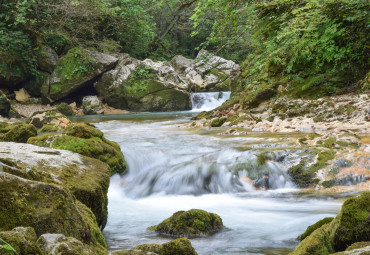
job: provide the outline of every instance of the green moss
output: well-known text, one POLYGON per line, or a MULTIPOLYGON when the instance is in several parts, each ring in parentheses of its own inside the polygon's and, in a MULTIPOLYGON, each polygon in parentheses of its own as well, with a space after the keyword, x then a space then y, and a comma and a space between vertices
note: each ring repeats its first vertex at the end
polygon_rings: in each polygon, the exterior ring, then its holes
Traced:
POLYGON ((355 242, 368 241, 370 240, 370 190, 362 193, 360 197, 353 198, 346 200, 341 209, 340 224, 338 228, 335 232, 334 239, 334 246, 336 251, 340 251, 344 250, 349 246, 355 242))
POLYGON ((166 219, 161 223, 159 225, 150 227, 149 230, 153 230, 160 233, 160 234, 178 237, 186 236, 187 237, 194 237, 205 236, 216 232, 223 228, 223 224, 221 218, 217 214, 209 213, 205 211, 196 209, 193 209, 188 211, 181 211, 174 213, 171 217, 166 219))
POLYGON ((351 245, 347 248, 346 247, 346 251, 351 251, 357 249, 363 248, 369 246, 370 246, 370 241, 366 241, 368 242, 357 242, 351 245))
POLYGON ((7 126, 3 126, 1 129, 2 134, 0 134, 0 141, 7 142, 11 142, 26 143, 29 138, 37 135, 37 133, 36 129, 33 125, 21 123, 17 123, 15 124, 10 124, 7 126))
POLYGON ((156 254, 160 254, 159 253, 162 247, 162 245, 156 244, 142 244, 144 245, 139 245, 134 248, 133 250, 139 250, 145 252, 151 252, 156 254))
POLYGON ((335 156, 335 151, 328 149, 323 149, 311 148, 310 157, 313 158, 317 157, 317 161, 315 163, 311 162, 311 164, 308 159, 301 160, 299 164, 291 167, 288 171, 288 173, 291 177, 294 183, 299 187, 307 187, 314 184, 318 183, 320 181, 316 177, 316 172, 321 169, 328 165, 328 161, 333 159, 335 156))
MULTIPOLYGON (((36 243, 37 241, 37 237, 35 232, 33 228, 29 227, 25 228, 21 227, 17 227, 10 231, 0 232, 0 238, 8 243, 15 249, 18 254, 37 255, 43 254, 42 252, 36 243)), ((0 248, 0 253, 3 255, 14 255, 13 251, 7 251, 4 249, 0 248)), ((0 240, 0 244, 2 244, 1 242, 0 240)))
POLYGON ((67 116, 73 116, 74 114, 72 107, 69 104, 65 103, 61 103, 57 108, 58 111, 67 116))
POLYGON ((335 109, 334 113, 337 115, 350 114, 354 111, 357 110, 357 107, 350 105, 341 105, 336 109, 335 109))
POLYGON ((370 191, 365 191, 360 196, 346 200, 343 205, 340 213, 329 223, 322 226, 314 231, 299 244, 291 254, 292 255, 308 255, 315 254, 326 255, 338 252, 343 251, 355 243, 366 241, 370 240, 370 191))
POLYGON ((43 126, 40 130, 41 133, 45 133, 56 132, 63 130, 62 129, 59 125, 53 124, 47 124, 43 126))
POLYGON ((219 127, 223 125, 226 121, 228 119, 224 118, 215 118, 217 119, 213 119, 210 123, 210 126, 213 127, 219 127))
POLYGON ((204 111, 191 118, 191 120, 197 120, 206 119, 210 119, 211 117, 209 112, 204 111))
POLYGON ((63 133, 67 135, 76 137, 81 138, 88 139, 93 137, 102 138, 103 138, 103 132, 91 125, 86 123, 70 123, 72 124, 68 125, 63 133))
POLYGON ((308 236, 314 231, 322 226, 331 222, 334 218, 332 217, 328 217, 319 221, 314 224, 309 226, 304 233, 300 235, 297 239, 301 241, 308 236))
POLYGON ((51 96, 61 93, 63 91, 68 89, 75 81, 80 79, 84 77, 88 73, 92 71, 95 67, 95 63, 89 55, 80 48, 76 47, 68 51, 67 55, 62 58, 60 62, 57 66, 55 70, 58 74, 61 79, 61 82, 54 83, 50 86, 50 90, 49 92, 51 96))
POLYGON ((159 255, 197 255, 196 251, 195 251, 190 242, 187 238, 179 238, 167 243, 166 243, 162 245, 162 249, 160 250, 159 255))

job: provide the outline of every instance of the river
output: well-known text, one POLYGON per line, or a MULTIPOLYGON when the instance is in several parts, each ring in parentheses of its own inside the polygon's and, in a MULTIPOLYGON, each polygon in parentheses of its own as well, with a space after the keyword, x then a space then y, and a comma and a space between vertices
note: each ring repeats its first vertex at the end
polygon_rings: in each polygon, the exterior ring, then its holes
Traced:
POLYGON ((300 195, 286 173, 288 166, 300 158, 294 145, 297 134, 271 134, 252 132, 242 136, 232 137, 218 135, 224 128, 205 128, 183 129, 178 127, 179 124, 189 121, 194 112, 173 113, 132 114, 123 116, 115 116, 100 120, 93 124, 105 133, 106 137, 120 144, 128 166, 128 173, 123 176, 112 176, 108 194, 108 223, 103 232, 110 250, 118 250, 131 249, 137 245, 147 243, 163 243, 172 240, 167 237, 161 237, 146 228, 158 224, 178 210, 201 209, 220 215, 225 226, 224 230, 209 237, 191 239, 192 244, 199 255, 227 254, 286 254, 298 244, 295 238, 303 232, 308 226, 325 217, 335 216, 339 211, 343 201, 328 197, 309 197, 300 195), (255 190, 249 179, 268 177, 269 191, 255 190), (268 156, 261 162, 259 155, 263 153, 268 156))

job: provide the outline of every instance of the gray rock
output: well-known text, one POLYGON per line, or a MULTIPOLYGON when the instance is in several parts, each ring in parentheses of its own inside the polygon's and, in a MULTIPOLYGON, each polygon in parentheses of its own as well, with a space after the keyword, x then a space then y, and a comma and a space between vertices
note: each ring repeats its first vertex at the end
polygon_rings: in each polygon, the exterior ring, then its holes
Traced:
POLYGON ((82 105, 84 113, 84 114, 89 115, 93 115, 102 114, 104 111, 104 107, 102 102, 101 101, 97 96, 87 96, 83 98, 82 105))
POLYGON ((57 64, 58 60, 58 56, 56 52, 51 48, 49 46, 43 45, 42 46, 40 53, 37 57, 36 59, 38 67, 41 71, 46 71, 44 72, 52 73, 54 70, 57 64))
POLYGON ((0 115, 6 117, 8 117, 9 112, 11 108, 11 106, 10 102, 4 93, 0 90, 0 115))

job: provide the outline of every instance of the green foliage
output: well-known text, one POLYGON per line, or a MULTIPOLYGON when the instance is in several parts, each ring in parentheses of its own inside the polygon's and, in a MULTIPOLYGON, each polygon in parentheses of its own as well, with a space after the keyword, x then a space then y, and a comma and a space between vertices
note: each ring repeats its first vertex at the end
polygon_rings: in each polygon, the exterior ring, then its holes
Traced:
POLYGON ((295 96, 321 96, 336 93, 341 93, 354 89, 355 82, 363 78, 369 69, 369 56, 370 26, 370 1, 362 0, 306 0, 300 1, 286 0, 243 1, 225 0, 203 0, 199 3, 193 18, 197 27, 201 22, 207 9, 212 8, 217 14, 212 33, 208 39, 209 43, 226 41, 237 42, 250 49, 249 54, 242 67, 243 71, 242 78, 246 84, 256 81, 274 82, 281 81, 282 76, 289 78, 289 91, 295 96))
POLYGON ((0 250, 5 249, 5 250, 14 252, 14 254, 18 254, 14 248, 4 240, 0 238, 0 250))

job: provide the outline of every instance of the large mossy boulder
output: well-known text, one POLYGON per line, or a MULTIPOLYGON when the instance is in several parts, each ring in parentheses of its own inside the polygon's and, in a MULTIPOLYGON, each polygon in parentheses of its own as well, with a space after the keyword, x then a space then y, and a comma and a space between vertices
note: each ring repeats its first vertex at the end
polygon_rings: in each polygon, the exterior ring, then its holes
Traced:
POLYGON ((114 67, 118 62, 117 58, 108 54, 83 49, 78 47, 72 49, 60 60, 55 68, 54 72, 50 75, 42 86, 41 93, 45 102, 53 102, 64 98, 74 92, 93 82, 98 76, 114 67))
POLYGON ((151 255, 149 254, 156 255, 197 255, 197 253, 192 246, 190 241, 185 237, 183 238, 179 238, 167 243, 161 245, 157 244, 147 244, 139 245, 132 250, 124 251, 116 251, 111 253, 111 255, 151 255))
POLYGON ((148 228, 157 232, 162 235, 177 237, 188 237, 190 238, 206 236, 213 234, 219 231, 223 228, 223 223, 221 218, 216 214, 207 212, 203 210, 196 209, 192 209, 188 211, 180 211, 175 213, 170 217, 166 219, 158 225, 153 226, 148 228))
POLYGON ((8 117, 11 106, 10 102, 4 93, 0 90, 0 116, 7 117, 8 117))
POLYGON ((303 240, 295 249, 290 255, 306 255, 317 254, 324 255, 343 251, 353 244, 359 242, 370 241, 370 191, 365 191, 360 196, 346 200, 343 205, 340 213, 329 223, 322 226, 314 231, 303 240))
POLYGON ((27 227, 33 227, 37 236, 47 233, 58 233, 73 237, 94 249, 94 254, 106 254, 106 246, 104 238, 96 223, 93 213, 83 204, 74 198, 74 196, 63 186, 34 181, 26 179, 4 172, 0 172, 0 192, 2 204, 0 208, 0 231, 9 231, 18 226, 27 227))
MULTIPOLYGON (((30 180, 37 181, 54 185, 60 185, 73 194, 78 200, 91 209, 94 214, 99 227, 103 229, 107 221, 107 207, 108 201, 107 196, 107 192, 109 184, 109 170, 106 164, 98 160, 82 156, 73 152, 40 147, 28 144, 14 143, 0 143, 1 148, 0 157, 0 171, 21 177, 30 180)), ((21 224, 16 226, 26 226, 21 224)), ((64 233, 68 236, 70 234, 64 233)))
POLYGON ((0 142, 9 142, 26 143, 29 138, 37 135, 37 131, 35 127, 31 124, 19 123, 12 123, 0 122, 0 142))
POLYGON ((178 90, 172 87, 168 87, 164 85, 160 82, 156 80, 149 78, 145 79, 137 78, 128 81, 123 88, 123 92, 129 109, 135 111, 171 111, 190 110, 191 106, 190 97, 188 93, 178 90))
POLYGON ((123 173, 126 169, 126 164, 124 160, 124 157, 118 144, 105 138, 102 132, 89 124, 81 123, 70 123, 60 134, 56 133, 47 133, 38 137, 33 137, 28 140, 28 143, 40 146, 49 147, 75 152, 85 156, 97 159, 108 164, 111 175, 118 173, 123 173))

